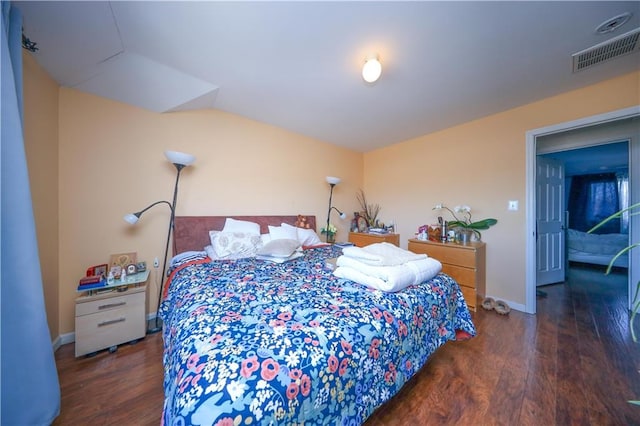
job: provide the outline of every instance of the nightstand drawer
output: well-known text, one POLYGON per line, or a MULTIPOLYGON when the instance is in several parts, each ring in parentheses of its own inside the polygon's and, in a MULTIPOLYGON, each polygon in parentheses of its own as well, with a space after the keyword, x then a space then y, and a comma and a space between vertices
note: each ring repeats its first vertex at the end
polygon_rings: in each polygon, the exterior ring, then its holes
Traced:
POLYGON ((129 289, 127 292, 122 292, 122 296, 118 296, 105 298, 88 298, 88 300, 80 302, 76 304, 76 316, 83 316, 112 310, 125 308, 133 303, 144 303, 144 293, 138 292, 141 297, 131 297, 132 294, 129 289))
POLYGON ((459 284, 471 287, 475 287, 475 284, 477 280, 476 274, 476 270, 468 268, 443 263, 442 271, 456 280, 459 284))

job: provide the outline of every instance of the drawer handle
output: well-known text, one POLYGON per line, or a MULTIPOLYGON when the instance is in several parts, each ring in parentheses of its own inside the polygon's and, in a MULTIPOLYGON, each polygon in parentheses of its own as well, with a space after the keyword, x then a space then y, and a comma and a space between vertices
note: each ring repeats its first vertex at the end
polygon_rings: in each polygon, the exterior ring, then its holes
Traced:
POLYGON ((120 303, 115 303, 103 305, 101 305, 97 308, 100 310, 114 308, 120 306, 126 305, 126 302, 118 302, 120 303))
POLYGON ((103 322, 98 324, 98 327, 101 327, 110 325, 115 324, 121 322, 123 322, 127 319, 125 318, 118 318, 120 319, 116 319, 103 322))

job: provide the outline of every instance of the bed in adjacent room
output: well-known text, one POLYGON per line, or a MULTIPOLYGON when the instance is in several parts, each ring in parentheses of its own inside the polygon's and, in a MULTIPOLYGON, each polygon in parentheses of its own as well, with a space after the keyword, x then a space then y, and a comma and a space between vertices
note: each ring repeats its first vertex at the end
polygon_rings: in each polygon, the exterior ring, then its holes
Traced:
MULTIPOLYGON (((165 392, 163 424, 225 425, 240 424, 361 424, 382 404, 391 399, 426 362, 429 356, 447 341, 471 337, 476 332, 458 284, 444 273, 424 282, 393 293, 372 289, 334 275, 325 262, 341 255, 340 246, 321 244, 315 233, 315 217, 306 217, 308 231, 295 227, 300 218, 296 216, 233 217, 258 224, 262 247, 272 247, 264 233, 292 240, 291 228, 296 229, 296 239, 305 248, 288 261, 276 262, 261 260, 252 255, 231 259, 212 260, 210 255, 218 258, 221 250, 228 258, 229 241, 217 241, 226 238, 226 217, 175 217, 175 252, 185 254, 175 259, 159 312, 163 320, 165 392), (202 249, 208 245, 220 248, 208 254, 202 249)), ((235 250, 244 251, 251 243, 235 241, 235 250)))
MULTIPOLYGON (((608 266, 615 256, 622 250, 629 245, 628 234, 611 233, 607 234, 599 234, 582 232, 574 229, 567 229, 567 236, 568 261, 608 266)), ((616 259, 613 266, 619 267, 628 268, 628 254, 626 253, 616 259)))

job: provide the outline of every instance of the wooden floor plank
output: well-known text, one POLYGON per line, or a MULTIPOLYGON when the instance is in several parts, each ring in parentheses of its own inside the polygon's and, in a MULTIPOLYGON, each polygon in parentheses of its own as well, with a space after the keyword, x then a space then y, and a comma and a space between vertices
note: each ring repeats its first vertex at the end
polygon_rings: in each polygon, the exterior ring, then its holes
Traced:
MULTIPOLYGON (((566 283, 542 287, 546 297, 538 297, 536 316, 513 311, 507 317, 481 309, 472 315, 479 333, 476 338, 463 342, 450 342, 444 345, 392 400, 378 409, 366 422, 366 426, 455 424, 460 425, 640 425, 640 408, 627 403, 628 399, 640 399, 640 345, 631 341, 626 306, 626 283, 620 274, 605 278, 603 269, 572 267, 566 283)), ((134 345, 121 345, 116 353, 102 352, 92 358, 74 358, 74 344, 63 346, 55 353, 62 395, 61 413, 53 425, 156 425, 160 423, 163 401, 162 339, 160 334, 153 334, 134 345)))

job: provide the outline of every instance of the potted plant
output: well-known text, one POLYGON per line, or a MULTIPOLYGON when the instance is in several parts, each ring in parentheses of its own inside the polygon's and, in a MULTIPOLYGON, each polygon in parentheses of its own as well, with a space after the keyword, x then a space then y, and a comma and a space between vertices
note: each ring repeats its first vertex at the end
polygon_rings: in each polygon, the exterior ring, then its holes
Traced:
MULTIPOLYGON (((636 317, 640 309, 640 280, 636 285, 636 290, 634 298, 631 304, 631 312, 629 320, 629 326, 631 333, 632 339, 635 343, 639 342, 638 337, 635 332, 634 326, 636 317)), ((604 225, 608 222, 614 219, 620 218, 623 214, 628 213, 631 215, 636 215, 640 213, 633 211, 640 208, 640 203, 637 203, 612 215, 602 221, 589 230, 588 233, 591 233, 604 225)), ((618 252, 611 260, 604 274, 609 274, 611 271, 615 261, 621 256, 635 248, 640 246, 640 243, 635 243, 629 245, 618 252)), ((640 400, 630 400, 629 403, 636 405, 640 405, 640 400)))
POLYGON ((329 225, 322 228, 321 229, 321 234, 327 235, 326 236, 326 242, 329 243, 334 243, 335 241, 335 236, 337 232, 337 228, 332 224, 330 223, 329 225))
POLYGON ((356 196, 359 203, 361 207, 362 214, 367 222, 369 227, 379 227, 378 218, 379 213, 382 208, 377 204, 369 204, 366 198, 364 191, 360 189, 356 196))
POLYGON ((480 230, 486 230, 497 223, 497 219, 491 218, 484 219, 477 221, 472 221, 471 208, 467 205, 457 206, 452 210, 441 203, 433 207, 433 210, 440 210, 445 209, 453 216, 454 220, 447 223, 449 228, 458 230, 459 238, 462 242, 469 242, 471 234, 475 234, 478 241, 482 240, 480 230))

